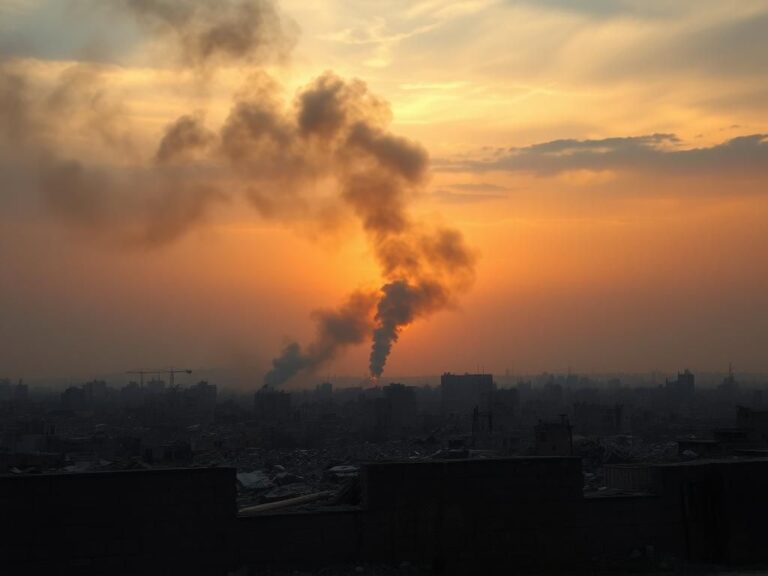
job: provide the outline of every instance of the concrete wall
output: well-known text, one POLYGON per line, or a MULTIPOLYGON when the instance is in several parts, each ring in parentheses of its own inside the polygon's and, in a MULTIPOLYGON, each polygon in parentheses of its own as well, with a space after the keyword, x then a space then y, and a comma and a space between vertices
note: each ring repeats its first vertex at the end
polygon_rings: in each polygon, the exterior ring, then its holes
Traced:
POLYGON ((235 515, 235 470, 221 468, 77 474, 0 476, 0 568, 7 569, 9 574, 39 573, 130 574, 178 573, 193 574, 225 574, 232 557, 231 532, 235 515))
POLYGON ((245 564, 326 565, 341 562, 369 561, 398 564, 405 560, 455 573, 477 573, 499 564, 526 571, 561 570, 627 569, 655 571, 688 565, 768 562, 768 551, 761 522, 768 511, 768 461, 751 463, 727 462, 631 468, 642 476, 643 487, 656 493, 643 496, 583 497, 580 461, 574 458, 512 458, 504 459, 371 464, 362 472, 363 508, 343 511, 281 514, 239 520, 240 546, 245 564))
POLYGON ((305 511, 275 513, 237 519, 236 525, 237 559, 238 565, 257 566, 281 565, 293 568, 312 568, 359 562, 363 558, 362 543, 367 533, 365 526, 366 514, 358 508, 336 510, 303 512, 305 511))
POLYGON ((504 459, 445 461, 368 465, 362 476, 364 506, 368 512, 363 550, 366 557, 389 562, 413 561, 447 567, 476 566, 503 561, 519 566, 530 566, 550 560, 572 562, 580 551, 574 544, 574 529, 562 521, 580 503, 582 495, 581 462, 575 458, 511 458, 504 459))
POLYGON ((241 563, 252 566, 287 565, 302 567, 359 562, 379 562, 397 565, 406 561, 454 572, 471 573, 501 562, 518 567, 571 566, 588 550, 579 519, 583 503, 580 459, 572 458, 512 458, 502 459, 369 464, 362 474, 363 504, 362 508, 333 511, 272 514, 238 519, 237 526, 241 563))
POLYGON ((453 573, 493 573, 491 567, 499 564, 521 571, 619 569, 658 570, 683 564, 732 564, 768 562, 764 525, 768 507, 768 460, 706 462, 651 466, 652 496, 583 498, 580 459, 547 457, 369 464, 362 473, 363 506, 277 513, 236 519, 234 469, 157 470, 133 472, 0 477, 0 556, 8 573, 173 574, 222 574, 238 566, 286 565, 296 568, 363 562, 399 563, 408 561, 453 573))
POLYGON ((684 529, 686 556, 689 561, 700 563, 739 564, 768 562, 768 539, 765 528, 768 511, 768 459, 763 459, 729 461, 701 461, 682 464, 658 466, 659 484, 658 490, 668 507, 680 510, 684 529))
MULTIPOLYGON (((749 460, 703 460, 671 464, 620 466, 606 467, 606 479, 609 485, 626 489, 643 489, 658 495, 643 506, 646 512, 632 517, 631 525, 648 526, 665 536, 657 539, 656 548, 694 564, 743 564, 768 562, 768 539, 764 535, 765 520, 768 515, 768 459, 749 460)), ((617 502, 610 502, 607 508, 618 509, 617 502)), ((615 533, 626 533, 630 528, 623 527, 615 533)))

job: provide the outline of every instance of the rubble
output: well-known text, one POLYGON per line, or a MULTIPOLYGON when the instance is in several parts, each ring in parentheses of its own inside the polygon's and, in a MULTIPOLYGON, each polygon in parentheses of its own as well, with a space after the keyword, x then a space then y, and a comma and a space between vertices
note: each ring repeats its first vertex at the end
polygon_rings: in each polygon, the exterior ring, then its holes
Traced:
POLYGON ((266 473, 259 470, 249 472, 242 472, 237 474, 236 476, 238 484, 243 488, 247 490, 267 490, 272 488, 274 484, 266 473))

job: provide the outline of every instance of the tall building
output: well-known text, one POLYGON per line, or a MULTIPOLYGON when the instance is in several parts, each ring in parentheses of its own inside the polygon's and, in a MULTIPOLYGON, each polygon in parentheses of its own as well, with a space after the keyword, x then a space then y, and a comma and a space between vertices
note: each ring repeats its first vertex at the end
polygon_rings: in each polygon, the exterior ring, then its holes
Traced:
POLYGON ((206 381, 201 381, 196 385, 189 388, 184 391, 184 397, 187 411, 201 422, 212 422, 215 416, 217 396, 217 386, 210 384, 206 381))
POLYGON ((665 388, 671 398, 678 400, 683 400, 688 399, 694 395, 695 389, 695 376, 686 368, 683 373, 678 373, 677 379, 671 381, 667 378, 665 388))
POLYGON ((442 413, 447 414, 472 414, 475 408, 481 411, 486 412, 490 410, 493 392, 495 387, 492 374, 466 374, 461 375, 445 373, 441 377, 441 397, 442 413))
POLYGON ((565 415, 561 415, 560 420, 551 422, 539 421, 534 430, 534 454, 538 456, 569 456, 573 454, 572 427, 568 419, 565 415))
POLYGON ((273 424, 285 422, 290 419, 291 411, 291 394, 270 388, 265 387, 256 392, 254 399, 255 416, 259 422, 273 424))
POLYGON ((389 434, 400 434, 416 426, 417 411, 416 388, 397 383, 392 383, 383 388, 386 416, 386 427, 389 434))
POLYGON ((105 381, 95 380, 82 385, 85 392, 87 402, 92 405, 95 404, 100 404, 106 401, 109 393, 107 384, 105 381))
POLYGON ((604 405, 587 402, 578 402, 574 404, 574 422, 577 433, 591 435, 612 435, 621 433, 623 430, 623 405, 619 404, 611 405, 604 405))

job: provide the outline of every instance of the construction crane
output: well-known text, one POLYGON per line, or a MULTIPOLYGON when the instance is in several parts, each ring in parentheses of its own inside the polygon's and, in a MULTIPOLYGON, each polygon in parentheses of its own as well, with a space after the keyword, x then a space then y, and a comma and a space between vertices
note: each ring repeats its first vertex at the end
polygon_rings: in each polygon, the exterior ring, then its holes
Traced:
POLYGON ((138 370, 136 371, 129 371, 125 372, 126 374, 131 375, 136 375, 136 374, 140 375, 140 387, 143 388, 144 380, 144 375, 146 374, 153 375, 151 374, 156 374, 158 373, 154 371, 150 371, 138 370))
POLYGON ((166 374, 170 375, 170 386, 173 387, 175 374, 192 374, 192 371, 189 369, 170 369, 166 370, 154 370, 150 371, 144 370, 127 371, 126 374, 136 375, 135 374, 140 375, 140 385, 143 389, 144 375, 155 375, 166 374))
POLYGON ((162 370, 157 373, 168 374, 170 375, 170 387, 173 388, 174 384, 174 378, 175 374, 192 374, 192 370, 188 369, 171 369, 167 370, 162 370))

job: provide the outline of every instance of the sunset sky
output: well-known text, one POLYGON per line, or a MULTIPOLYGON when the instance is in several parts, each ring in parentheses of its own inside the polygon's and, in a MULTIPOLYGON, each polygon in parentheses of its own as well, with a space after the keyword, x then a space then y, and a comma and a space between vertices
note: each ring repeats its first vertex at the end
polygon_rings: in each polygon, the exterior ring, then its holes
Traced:
MULTIPOLYGON (((336 309, 356 290, 373 291, 400 277, 383 271, 379 231, 367 225, 368 211, 337 187, 366 176, 367 164, 403 184, 395 195, 410 223, 406 242, 418 247, 447 294, 439 306, 427 306, 399 335, 386 364, 383 378, 448 371, 577 372, 716 370, 768 371, 768 0, 686 0, 300 1, 219 0, 212 14, 191 0, 0 0, 0 378, 82 378, 134 369, 172 366, 234 368, 247 386, 260 384, 274 357, 295 340, 306 350, 321 317, 314 311, 336 309), (317 128, 317 138, 303 135, 302 97, 326 83, 342 87, 352 133, 360 121, 371 129, 354 142, 317 128), (241 102, 267 103, 275 125, 268 145, 232 128, 241 102), (459 269, 430 260, 429 241, 440 230, 462 233, 459 269), (181 152, 162 150, 172 127, 180 128, 181 152)), ((335 351, 287 385, 309 384, 329 374, 365 376, 369 370, 370 338, 335 351)), ((421 269, 407 281, 423 281, 421 269)))

